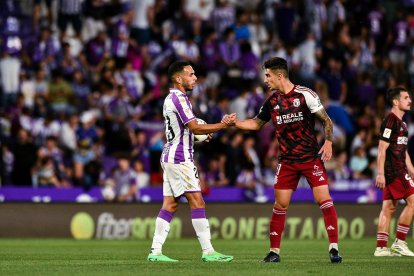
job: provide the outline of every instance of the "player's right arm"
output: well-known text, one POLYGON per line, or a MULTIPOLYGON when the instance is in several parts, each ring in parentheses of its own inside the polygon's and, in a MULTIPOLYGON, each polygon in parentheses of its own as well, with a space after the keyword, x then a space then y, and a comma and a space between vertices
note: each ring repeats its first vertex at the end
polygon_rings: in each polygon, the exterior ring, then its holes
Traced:
POLYGON ((377 169, 376 186, 382 190, 385 186, 386 182, 385 177, 385 168, 386 152, 390 144, 391 140, 390 140, 393 130, 393 126, 394 124, 392 120, 391 121, 389 116, 381 123, 379 142, 378 148, 377 163, 377 169))
POLYGON ((384 171, 386 155, 386 151, 389 146, 389 143, 383 140, 381 140, 380 139, 378 148, 377 165, 377 169, 376 186, 382 190, 385 186, 385 178, 384 171))
POLYGON ((261 129, 265 123, 267 122, 262 120, 257 117, 256 117, 252 119, 242 120, 236 120, 235 122, 235 126, 240 129, 245 130, 254 130, 256 131, 261 129))

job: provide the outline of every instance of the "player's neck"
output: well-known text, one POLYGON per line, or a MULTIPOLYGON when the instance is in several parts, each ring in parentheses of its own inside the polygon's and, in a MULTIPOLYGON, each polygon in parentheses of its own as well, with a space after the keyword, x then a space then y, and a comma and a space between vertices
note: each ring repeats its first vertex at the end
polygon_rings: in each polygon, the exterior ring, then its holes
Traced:
POLYGON ((397 108, 393 108, 392 107, 391 112, 394 113, 401 121, 405 113, 405 111, 403 111, 397 108))
POLYGON ((279 90, 284 94, 287 94, 293 90, 294 86, 294 84, 288 80, 285 82, 283 82, 279 90))
POLYGON ((184 94, 186 94, 186 91, 182 85, 178 84, 174 84, 173 87, 175 89, 179 90, 184 94))

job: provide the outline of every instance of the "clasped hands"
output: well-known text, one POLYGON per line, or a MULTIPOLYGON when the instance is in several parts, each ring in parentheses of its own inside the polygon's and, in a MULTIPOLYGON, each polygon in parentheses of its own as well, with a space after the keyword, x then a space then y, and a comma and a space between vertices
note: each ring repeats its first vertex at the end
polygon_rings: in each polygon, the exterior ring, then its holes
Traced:
POLYGON ((237 119, 236 113, 231 113, 233 114, 228 114, 224 115, 221 121, 221 123, 223 123, 227 125, 228 126, 234 126, 237 119))

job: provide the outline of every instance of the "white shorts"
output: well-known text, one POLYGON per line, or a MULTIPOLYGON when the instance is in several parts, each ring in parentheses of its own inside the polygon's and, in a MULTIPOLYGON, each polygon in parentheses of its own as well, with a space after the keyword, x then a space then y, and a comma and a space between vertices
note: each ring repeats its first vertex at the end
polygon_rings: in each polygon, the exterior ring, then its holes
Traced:
POLYGON ((161 165, 163 169, 163 196, 171 196, 178 197, 182 195, 186 192, 201 192, 200 183, 196 166, 191 162, 185 162, 177 164, 161 162, 161 165))

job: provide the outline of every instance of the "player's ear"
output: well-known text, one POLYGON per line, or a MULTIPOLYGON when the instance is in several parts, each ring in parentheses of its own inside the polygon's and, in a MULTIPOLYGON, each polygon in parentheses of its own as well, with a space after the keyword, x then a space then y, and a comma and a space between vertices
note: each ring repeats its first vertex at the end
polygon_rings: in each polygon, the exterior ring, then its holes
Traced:
POLYGON ((180 84, 182 84, 182 79, 181 75, 176 75, 176 79, 175 77, 177 83, 180 84))

